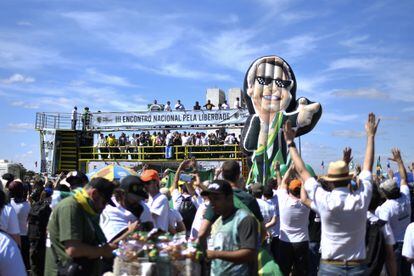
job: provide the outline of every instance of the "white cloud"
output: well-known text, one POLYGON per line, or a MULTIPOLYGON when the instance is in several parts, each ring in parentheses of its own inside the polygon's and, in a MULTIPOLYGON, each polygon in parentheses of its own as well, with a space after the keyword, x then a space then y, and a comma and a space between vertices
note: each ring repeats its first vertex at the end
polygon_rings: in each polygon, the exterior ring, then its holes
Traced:
POLYGON ((329 66, 329 70, 351 69, 364 70, 366 70, 375 69, 376 67, 379 63, 383 63, 383 65, 385 65, 384 61, 379 58, 358 58, 351 57, 347 58, 343 58, 332 61, 329 66))
MULTIPOLYGON (((414 102, 414 93, 412 93, 412 89, 414 86, 414 61, 407 59, 387 58, 379 57, 361 58, 350 57, 338 59, 330 63, 328 70, 332 72, 338 70, 340 71, 345 69, 350 70, 357 70, 363 73, 365 80, 370 81, 377 87, 381 87, 380 91, 385 94, 383 91, 390 91, 388 94, 390 99, 408 102, 414 102)), ((371 92, 376 90, 376 88, 369 88, 371 92)), ((353 71, 354 76, 358 74, 353 71)), ((381 96, 386 97, 386 94, 381 96)))
POLYGON ((402 111, 405 112, 414 112, 414 107, 406 107, 408 108, 403 108, 402 111))
POLYGON ((321 118, 322 121, 331 124, 335 124, 347 122, 355 120, 359 118, 360 117, 356 114, 348 114, 350 115, 342 114, 338 114, 334 113, 324 112, 321 118))
POLYGON ((0 80, 0 82, 1 82, 5 84, 24 83, 31 83, 35 81, 36 80, 32 77, 26 76, 19 74, 14 74, 9 77, 5 79, 0 80))
POLYGON ((34 25, 30 22, 28 21, 27 21, 18 21, 17 24, 19 26, 28 26, 29 27, 34 25))
POLYGON ((179 39, 186 30, 177 24, 171 24, 176 17, 172 15, 168 16, 159 16, 159 14, 143 14, 138 12, 125 10, 116 10, 108 12, 71 12, 62 14, 62 16, 70 19, 76 22, 82 28, 88 32, 94 37, 103 41, 116 50, 138 57, 150 57, 168 49, 179 39), (139 28, 134 27, 139 25, 139 28))
POLYGON ((336 91, 332 92, 332 95, 336 97, 355 98, 377 99, 385 100, 390 98, 390 95, 382 91, 380 91, 374 88, 362 88, 360 89, 348 90, 344 90, 336 91))
POLYGON ((235 29, 230 31, 224 31, 214 36, 210 36, 202 41, 198 46, 201 50, 206 59, 212 61, 228 68, 242 72, 245 72, 251 62, 256 58, 262 55, 270 50, 269 45, 263 44, 257 45, 255 42, 255 36, 257 35, 257 31, 249 30, 243 30, 235 29))
POLYGON ((320 17, 321 15, 321 13, 317 13, 301 11, 296 11, 294 12, 285 12, 280 15, 281 19, 287 24, 292 24, 301 22, 307 20, 311 19, 317 16, 320 17))
POLYGON ((31 45, 29 46, 27 42, 17 42, 16 40, 12 41, 8 38, 2 38, 0 35, 0 68, 7 68, 5 69, 17 68, 26 70, 39 68, 48 65, 67 64, 71 63, 61 56, 59 52, 46 46, 38 47, 31 45))
POLYGON ((13 101, 11 104, 12 106, 25 108, 28 109, 37 109, 39 108, 39 104, 37 104, 33 102, 17 101, 13 101))
POLYGON ((380 116, 378 117, 382 120, 380 121, 400 121, 401 119, 400 117, 396 116, 380 116))
POLYGON ((137 86, 133 84, 126 79, 126 78, 114 75, 106 74, 99 72, 95 69, 94 68, 90 68, 86 70, 88 76, 88 80, 93 82, 100 83, 117 86, 131 87, 135 87, 137 86))
POLYGON ((9 123, 7 128, 6 130, 10 132, 25 132, 29 130, 34 130, 34 124, 30 123, 9 123))
POLYGON ((382 42, 374 41, 370 41, 370 36, 368 35, 358 35, 360 36, 355 36, 348 39, 343 40, 339 42, 339 44, 347 48, 348 52, 351 53, 373 54, 384 54, 388 52, 391 52, 389 48, 390 48, 389 44, 385 47, 382 42))
POLYGON ((365 136, 365 132, 364 131, 346 130, 337 130, 332 132, 332 136, 338 137, 351 138, 360 138, 365 136))
POLYGON ((294 58, 302 56, 307 54, 317 48, 316 42, 320 39, 315 36, 310 34, 304 34, 302 35, 298 35, 287 39, 282 41, 282 44, 286 45, 286 49, 284 52, 284 56, 286 56, 290 58, 294 58))
POLYGON ((26 147, 28 145, 26 143, 22 142, 20 144, 21 147, 26 147))
POLYGON ((212 80, 229 81, 233 81, 232 76, 225 74, 217 74, 198 70, 185 67, 179 63, 173 63, 169 64, 163 65, 158 68, 153 67, 147 67, 139 64, 135 64, 134 67, 137 69, 146 71, 161 75, 172 77, 181 78, 194 79, 210 81, 212 80))

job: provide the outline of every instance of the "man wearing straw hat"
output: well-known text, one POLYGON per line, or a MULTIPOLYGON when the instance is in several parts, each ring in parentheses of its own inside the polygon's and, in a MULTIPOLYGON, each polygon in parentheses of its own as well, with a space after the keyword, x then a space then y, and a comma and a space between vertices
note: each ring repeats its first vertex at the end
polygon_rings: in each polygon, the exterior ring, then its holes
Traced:
POLYGON ((284 126, 284 134, 291 157, 295 165, 297 171, 304 183, 304 187, 308 195, 321 217, 321 262, 319 271, 319 275, 363 275, 366 267, 365 261, 366 255, 365 245, 366 223, 367 210, 371 199, 372 191, 372 177, 371 173, 373 164, 374 154, 374 142, 378 124, 373 113, 370 113, 367 121, 365 125, 367 140, 363 169, 359 177, 359 186, 356 191, 350 192, 349 186, 352 176, 349 171, 348 163, 341 161, 331 162, 328 169, 328 174, 322 178, 333 187, 333 191, 325 191, 320 184, 310 175, 306 169, 303 161, 299 155, 294 142, 295 133, 289 121, 284 126))

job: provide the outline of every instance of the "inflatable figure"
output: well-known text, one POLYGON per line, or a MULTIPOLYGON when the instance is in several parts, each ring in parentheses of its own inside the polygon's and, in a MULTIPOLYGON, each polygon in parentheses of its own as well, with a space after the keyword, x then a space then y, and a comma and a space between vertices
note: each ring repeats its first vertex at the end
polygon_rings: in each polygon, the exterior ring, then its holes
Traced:
POLYGON ((242 136, 242 146, 248 153, 252 154, 252 164, 247 183, 257 182, 265 184, 270 176, 274 174, 274 162, 278 161, 283 165, 286 161, 287 150, 282 131, 282 125, 289 119, 296 130, 297 137, 310 132, 315 126, 322 114, 322 108, 319 103, 311 102, 307 98, 301 97, 296 102, 296 80, 293 71, 287 62, 278 56, 265 56, 254 61, 248 70, 245 77, 243 95, 249 110, 250 116, 245 125, 242 136))

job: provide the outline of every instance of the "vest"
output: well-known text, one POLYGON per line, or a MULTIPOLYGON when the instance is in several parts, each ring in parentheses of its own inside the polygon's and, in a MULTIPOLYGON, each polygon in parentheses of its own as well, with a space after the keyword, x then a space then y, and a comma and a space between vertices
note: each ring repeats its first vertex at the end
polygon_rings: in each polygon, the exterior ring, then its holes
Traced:
MULTIPOLYGON (((247 212, 241 209, 238 209, 231 220, 227 221, 223 224, 222 216, 218 219, 213 227, 212 235, 213 239, 213 250, 222 251, 235 251, 240 249, 240 242, 238 236, 238 227, 240 223, 243 219, 249 215, 247 212)), ((211 265, 211 276, 222 275, 235 275, 240 276, 245 275, 249 275, 249 268, 248 264, 237 264, 219 259, 213 259, 211 265)))

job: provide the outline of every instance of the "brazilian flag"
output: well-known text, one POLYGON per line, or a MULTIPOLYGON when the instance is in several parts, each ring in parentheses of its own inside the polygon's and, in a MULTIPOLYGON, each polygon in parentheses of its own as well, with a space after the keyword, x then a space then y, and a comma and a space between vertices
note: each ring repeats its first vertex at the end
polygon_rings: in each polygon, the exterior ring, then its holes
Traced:
POLYGON ((376 167, 376 175, 379 176, 382 174, 382 168, 380 158, 380 156, 378 156, 376 167))

